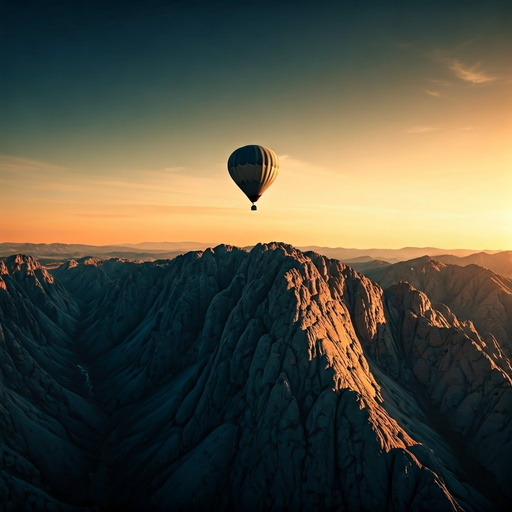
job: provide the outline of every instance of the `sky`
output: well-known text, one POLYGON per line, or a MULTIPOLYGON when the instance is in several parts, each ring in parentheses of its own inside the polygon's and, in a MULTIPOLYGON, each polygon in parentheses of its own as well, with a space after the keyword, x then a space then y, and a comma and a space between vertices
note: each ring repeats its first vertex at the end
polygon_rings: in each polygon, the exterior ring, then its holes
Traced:
POLYGON ((276 240, 298 245, 370 248, 427 247, 512 250, 512 3, 508 1, 308 2, 196 2, 192 1, 96 2, 1 0, 0 13, 0 242, 109 244, 190 240, 243 246, 276 240), (247 144, 260 144, 273 149, 280 158, 280 175, 259 201, 257 213, 229 176, 226 164, 232 151, 247 144))

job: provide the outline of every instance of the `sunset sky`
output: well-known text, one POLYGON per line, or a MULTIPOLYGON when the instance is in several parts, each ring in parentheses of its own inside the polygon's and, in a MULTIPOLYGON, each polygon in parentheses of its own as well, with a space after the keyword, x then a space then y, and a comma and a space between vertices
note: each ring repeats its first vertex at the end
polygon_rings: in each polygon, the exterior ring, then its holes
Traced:
POLYGON ((407 246, 512 250, 512 1, 473 2, 193 2, 72 2, 7 0, 0 10, 0 242, 47 242, 106 244, 189 240, 240 245, 275 240, 301 245, 397 248, 407 246), (230 178, 225 163, 233 150, 247 144, 262 144, 274 150, 280 157, 280 175, 258 203, 258 212, 250 212, 250 203, 230 178))

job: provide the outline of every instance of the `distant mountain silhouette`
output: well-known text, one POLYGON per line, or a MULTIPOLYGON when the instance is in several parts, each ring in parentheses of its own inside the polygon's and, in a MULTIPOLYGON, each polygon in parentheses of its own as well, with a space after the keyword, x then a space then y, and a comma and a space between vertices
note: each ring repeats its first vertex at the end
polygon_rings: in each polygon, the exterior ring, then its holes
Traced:
POLYGON ((343 248, 339 247, 335 248, 314 246, 300 246, 299 249, 303 251, 312 251, 349 263, 353 261, 360 261, 361 257, 387 261, 393 263, 420 257, 427 255, 433 257, 442 254, 449 254, 460 257, 471 255, 478 251, 463 249, 457 249, 449 250, 430 247, 416 248, 418 247, 407 247, 399 249, 365 249, 343 248))
MULTIPOLYGON (((148 260, 173 258, 180 254, 196 250, 203 250, 216 244, 189 241, 181 242, 144 242, 136 244, 128 244, 99 246, 79 244, 64 244, 0 243, 0 257, 5 257, 16 254, 29 254, 36 258, 44 264, 61 263, 68 259, 76 259, 90 256, 102 259, 117 258, 148 260)), ((393 263, 427 255, 445 258, 454 257, 464 257, 479 258, 479 261, 467 259, 468 263, 478 263, 506 276, 510 269, 511 251, 482 253, 477 256, 475 251, 460 249, 448 250, 428 247, 424 248, 407 247, 400 249, 353 249, 312 246, 304 246, 298 248, 304 252, 311 251, 348 263, 353 263, 357 265, 375 260, 393 263), (501 265, 500 269, 494 267, 492 262, 501 265), (489 264, 484 264, 485 256, 492 256, 486 260, 489 264), (502 267, 509 270, 502 271, 502 267)), ((456 264, 465 264, 454 260, 456 264)), ((252 245, 245 248, 250 250, 252 245)))
POLYGON ((58 243, 46 244, 16 243, 0 243, 0 258, 18 254, 29 254, 38 259, 41 263, 49 268, 55 268, 67 260, 88 257, 93 257, 102 259, 119 258, 148 261, 159 259, 171 259, 181 254, 194 250, 205 249, 211 245, 197 242, 168 242, 156 243, 149 242, 138 244, 97 246, 80 244, 62 244, 58 243))
POLYGON ((504 251, 491 254, 485 252, 481 252, 462 257, 458 257, 451 254, 445 254, 436 256, 437 261, 464 266, 474 264, 490 269, 497 273, 509 278, 512 278, 512 251, 504 251))

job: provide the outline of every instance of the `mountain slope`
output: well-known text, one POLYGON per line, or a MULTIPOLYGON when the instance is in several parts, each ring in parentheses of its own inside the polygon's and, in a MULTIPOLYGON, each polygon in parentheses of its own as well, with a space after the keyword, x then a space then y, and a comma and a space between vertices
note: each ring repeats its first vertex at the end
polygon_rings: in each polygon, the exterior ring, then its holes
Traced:
POLYGON ((512 278, 512 251, 504 251, 494 254, 490 254, 483 252, 477 253, 462 257, 450 254, 437 255, 436 259, 444 263, 453 264, 462 266, 471 265, 473 264, 490 269, 495 272, 510 279, 512 278))
MULTIPOLYGON (((385 268, 365 271, 367 275, 380 283, 381 287, 386 288, 401 281, 406 281, 416 288, 426 293, 432 301, 442 303, 449 307, 459 319, 471 321, 475 326, 467 325, 468 329, 476 328, 483 339, 496 354, 496 361, 510 360, 512 353, 512 280, 476 265, 460 266, 441 263, 428 257, 407 261, 385 268)), ((510 363, 506 363, 509 369, 510 363)))
POLYGON ((99 428, 101 412, 83 396, 83 388, 78 367, 79 359, 75 353, 72 338, 80 308, 79 303, 62 287, 31 257, 14 256, 0 262, 0 453, 0 502, 3 510, 26 510, 33 506, 35 510, 51 509, 74 510, 73 503, 87 503, 87 494, 83 484, 89 480, 89 474, 95 471, 94 444, 99 428))
MULTIPOLYGON (((389 510, 488 510, 499 506, 510 485, 510 375, 493 361, 476 329, 471 330, 444 306, 434 306, 422 292, 402 283, 384 292, 381 287, 339 262, 283 244, 259 244, 250 251, 225 246, 180 256, 173 260, 144 264, 118 260, 74 262, 53 272, 63 296, 72 294, 74 326, 67 326, 59 346, 72 347, 68 359, 84 367, 90 388, 76 366, 67 379, 71 392, 81 392, 88 418, 77 419, 76 430, 83 434, 92 417, 95 430, 84 436, 99 448, 85 455, 82 468, 94 466, 85 496, 77 497, 72 504, 129 510, 208 509, 316 509, 381 510, 385 503, 389 510)), ((12 446, 43 475, 50 471, 48 460, 32 459, 25 446, 12 446)), ((56 483, 35 485, 55 501, 64 503, 56 483)), ((32 341, 37 341, 47 319, 39 317, 31 323, 32 341)), ((15 325, 12 312, 1 302, 1 325, 15 325)), ((16 278, 9 273, 0 297, 13 297, 11 287, 16 278)), ((22 307, 38 309, 28 294, 16 296, 22 307)), ((6 498, 12 503, 23 490, 21 484, 6 498)), ((74 487, 73 479, 62 475, 61 486, 74 487)), ((58 370, 48 377, 63 386, 58 370)), ((29 402, 35 413, 44 408, 36 401, 29 402)), ((22 347, 27 341, 20 335, 15 341, 22 347)), ((54 411, 57 422, 66 409, 54 411)), ((1 399, 6 411, 14 405, 1 399)), ((77 435, 78 449, 86 445, 77 435)), ((20 481, 33 486, 28 476, 20 481)))

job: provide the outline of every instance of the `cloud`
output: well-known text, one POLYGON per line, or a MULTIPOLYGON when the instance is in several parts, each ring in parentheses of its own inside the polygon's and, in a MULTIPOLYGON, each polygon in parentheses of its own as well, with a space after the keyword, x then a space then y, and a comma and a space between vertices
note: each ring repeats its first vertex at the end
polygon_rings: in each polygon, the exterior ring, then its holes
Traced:
POLYGON ((459 78, 465 81, 475 84, 480 84, 494 81, 498 79, 498 77, 494 77, 487 74, 479 70, 481 63, 477 62, 474 66, 470 67, 465 66, 461 62, 456 59, 448 59, 448 66, 455 74, 459 78))
POLYGON ((182 170, 186 169, 186 167, 180 166, 177 166, 173 167, 168 167, 163 169, 163 171, 169 172, 173 172, 182 170))
POLYGON ((291 156, 286 154, 284 155, 279 155, 279 167, 281 172, 292 171, 296 174, 301 173, 312 175, 326 175, 324 176, 340 175, 338 171, 325 168, 301 159, 291 157, 291 156))
POLYGON ((89 183, 87 184, 98 187, 103 187, 107 189, 118 189, 125 188, 123 189, 146 190, 161 190, 163 184, 159 183, 136 181, 132 181, 115 179, 101 178, 96 180, 87 182, 89 183))
POLYGON ((69 215, 74 217, 95 218, 140 218, 145 217, 173 215, 193 215, 205 217, 205 215, 224 216, 230 216, 241 211, 236 207, 221 207, 213 205, 168 204, 154 203, 134 203, 129 202, 116 205, 115 208, 95 208, 94 210, 84 209, 69 212, 69 215))
POLYGON ((294 158, 289 155, 285 154, 279 156, 280 167, 286 166, 286 167, 298 169, 299 168, 303 169, 304 168, 309 168, 311 164, 309 162, 295 158, 294 158))
POLYGON ((46 174, 44 175, 66 173, 70 171, 71 169, 61 166, 17 156, 4 154, 0 154, 0 171, 32 174, 46 174))
POLYGON ((412 43, 408 42, 396 42, 395 45, 402 49, 407 49, 413 47, 412 43))
POLYGON ((449 87, 452 86, 452 83, 448 81, 436 79, 429 79, 429 81, 437 85, 445 87, 449 87))
POLYGON ((0 154, 0 202, 5 202, 6 198, 14 197, 41 203, 50 201, 55 204, 71 206, 66 201, 71 197, 74 203, 94 202, 95 205, 102 204, 106 201, 111 203, 117 198, 129 197, 132 201, 141 198, 148 200, 160 200, 163 194, 167 197, 196 197, 197 195, 208 196, 212 180, 210 176, 206 177, 190 176, 184 171, 185 167, 179 166, 154 169, 119 171, 103 175, 96 172, 86 172, 18 156, 0 154))
POLYGON ((429 95, 435 97, 440 97, 441 95, 440 91, 428 90, 430 89, 424 89, 424 92, 429 95))
POLYGON ((415 126, 417 127, 413 127, 406 130, 407 133, 425 133, 430 132, 436 130, 436 128, 435 127, 427 126, 415 126))

